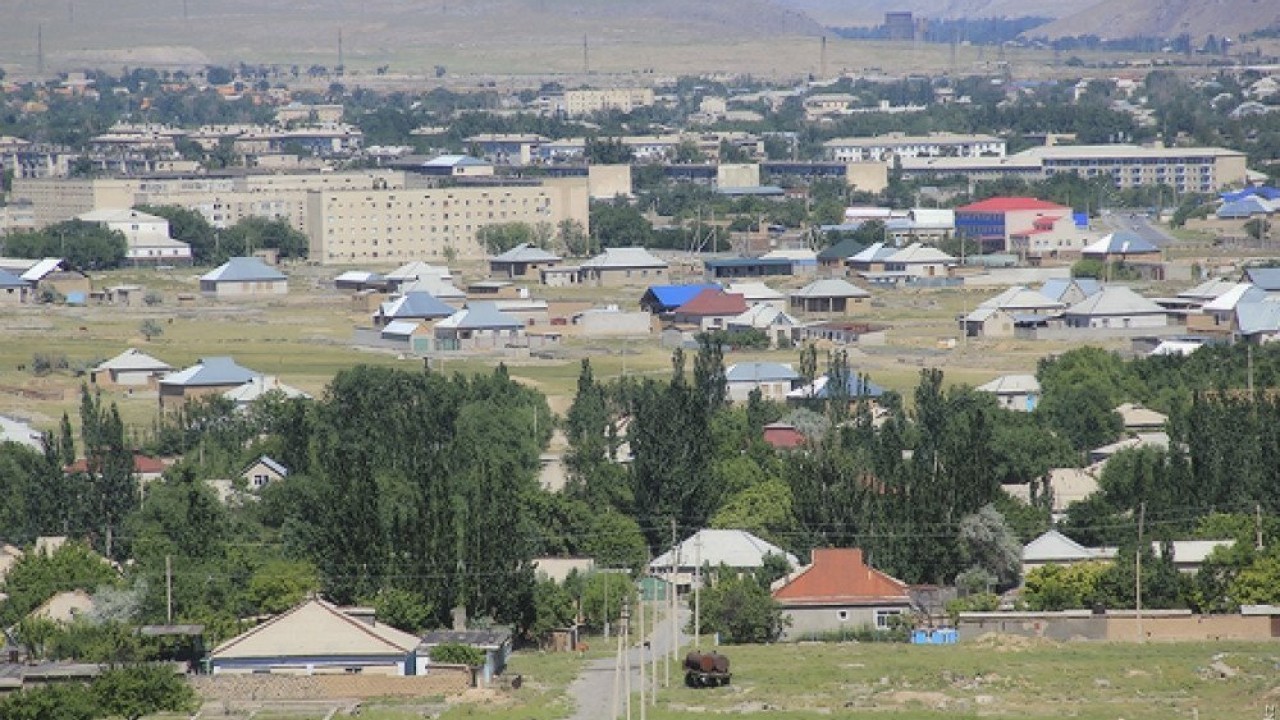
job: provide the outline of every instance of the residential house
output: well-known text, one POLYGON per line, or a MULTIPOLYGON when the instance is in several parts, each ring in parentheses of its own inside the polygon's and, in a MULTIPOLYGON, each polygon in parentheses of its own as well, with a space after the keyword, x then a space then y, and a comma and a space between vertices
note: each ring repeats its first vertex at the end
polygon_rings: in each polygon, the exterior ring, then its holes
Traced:
POLYGON ((1019 317, 1031 315, 1048 317, 1057 315, 1066 309, 1066 305, 1059 301, 1051 299, 1041 293, 1023 286, 1014 286, 982 302, 971 312, 961 318, 961 328, 967 337, 1009 337, 1013 335, 1016 321, 1019 317))
POLYGON ((269 456, 263 455, 246 467, 240 474, 250 488, 254 490, 260 490, 269 484, 283 479, 289 475, 290 470, 269 456))
POLYGON ((458 311, 426 291, 410 291, 395 299, 383 302, 373 317, 374 325, 382 326, 395 321, 419 320, 431 321, 449 317, 458 311))
POLYGON ((414 675, 425 669, 425 658, 419 658, 420 637, 364 617, 362 613, 351 613, 318 598, 312 598, 217 646, 209 655, 209 666, 211 674, 270 674, 303 675, 321 674, 414 675))
POLYGON ((32 286, 20 277, 0 267, 0 305, 14 305, 28 302, 33 290, 32 286))
POLYGON ((535 572, 538 577, 552 580, 558 583, 563 583, 573 572, 584 577, 596 570, 596 563, 593 557, 584 557, 542 556, 532 558, 531 563, 535 572))
POLYGON ((223 392, 240 386, 261 374, 240 366, 231 357, 218 357, 201 358, 192 367, 168 374, 159 379, 159 401, 162 409, 171 409, 182 406, 188 400, 215 393, 223 392))
POLYGON ((794 274, 793 260, 783 257, 733 257, 729 258, 708 259, 704 261, 705 273, 708 278, 714 279, 789 276, 794 274))
POLYGON ((1055 529, 1050 529, 1023 546, 1022 555, 1022 577, 1032 570, 1049 564, 1066 565, 1091 561, 1109 561, 1116 557, 1116 548, 1089 548, 1073 540, 1055 529))
POLYGON ((760 391, 763 399, 778 402, 785 402, 787 393, 794 389, 801 379, 799 374, 788 363, 754 362, 738 362, 726 369, 726 380, 728 397, 731 402, 746 402, 753 391, 760 391))
POLYGON ((500 311, 493 302, 475 302, 469 304, 466 308, 436 323, 434 330, 436 349, 453 351, 501 349, 516 342, 525 337, 524 324, 520 320, 500 311))
POLYGON ((285 295, 288 291, 287 276, 264 263, 256 257, 233 257, 221 266, 201 276, 200 281, 201 292, 207 296, 223 299, 232 299, 250 297, 267 297, 285 295))
POLYGON ((726 288, 726 292, 742 295, 749 306, 764 304, 772 305, 780 310, 785 310, 787 306, 787 296, 783 293, 774 289, 762 282, 756 281, 730 283, 726 288))
POLYGON ((134 348, 129 348, 118 355, 101 363, 90 371, 90 382, 98 386, 113 385, 132 387, 145 387, 154 386, 162 376, 172 372, 173 368, 169 363, 157 359, 134 348))
POLYGON ((703 291, 708 289, 718 291, 722 290, 720 285, 712 283, 702 284, 670 285, 654 285, 649 287, 641 298, 639 304, 641 308, 655 315, 670 313, 680 306, 688 302, 703 291))
POLYGON ((762 433, 762 440, 776 450, 789 451, 801 448, 807 443, 807 439, 799 430, 789 423, 777 422, 764 425, 762 433))
POLYGON ((1238 309, 1245 305, 1259 303, 1267 298, 1267 292, 1249 283, 1239 283, 1217 297, 1203 304, 1198 313, 1188 313, 1187 318, 1188 331, 1211 335, 1234 335, 1238 329, 1237 320, 1238 309))
POLYGON ((1093 259, 1107 264, 1118 262, 1129 264, 1159 263, 1162 259, 1161 250, 1150 242, 1135 233, 1127 231, 1118 231, 1109 234, 1097 241, 1088 245, 1081 250, 1081 256, 1086 259, 1093 259))
POLYGON ((1024 374, 1004 375, 977 387, 977 391, 990 393, 996 396, 998 404, 1003 408, 1023 412, 1030 412, 1035 410, 1040 399, 1041 389, 1039 382, 1034 375, 1024 374))
POLYGON ((95 601, 86 591, 78 589, 56 593, 28 614, 27 618, 38 618, 61 624, 70 624, 79 618, 88 619, 95 606, 95 601))
POLYGON ((501 627, 484 629, 445 629, 429 631, 423 636, 419 645, 417 655, 422 658, 427 658, 426 673, 430 673, 430 654, 432 649, 443 644, 454 644, 466 646, 480 650, 485 657, 477 672, 477 680, 483 686, 487 686, 495 677, 503 672, 512 652, 512 634, 509 629, 501 627))
POLYGON ((885 221, 885 233, 892 242, 898 246, 919 242, 934 244, 950 239, 955 231, 955 213, 952 209, 930 208, 913 208, 907 212, 906 217, 891 217, 885 221))
POLYGON ((1215 217, 1220 220, 1247 220, 1251 218, 1267 218, 1280 211, 1280 201, 1271 201, 1259 196, 1251 196, 1224 203, 1215 211, 1215 217))
POLYGON ((806 274, 811 275, 816 272, 818 265, 817 252, 807 248, 780 248, 771 250, 760 257, 764 260, 787 260, 791 265, 791 274, 798 275, 806 274))
POLYGON ((791 293, 790 298, 791 308, 800 312, 831 315, 844 315, 856 307, 864 307, 871 296, 869 292, 841 278, 828 278, 817 280, 802 288, 791 293))
POLYGON ((957 259, 936 248, 918 243, 913 243, 898 251, 885 260, 885 272, 890 273, 901 273, 910 277, 923 278, 945 277, 949 275, 951 268, 958 264, 957 259))
POLYGON ((368 290, 386 290, 388 283, 387 278, 379 273, 369 271, 351 270, 340 274, 335 278, 334 283, 336 289, 353 290, 358 292, 368 290))
POLYGON ((1126 286, 1106 286, 1101 291, 1070 307, 1063 313, 1067 326, 1077 328, 1138 328, 1167 326, 1168 318, 1165 310, 1154 302, 1141 296, 1126 286))
POLYGON ((847 237, 817 253, 817 259, 820 267, 830 270, 836 270, 843 273, 849 260, 865 250, 867 246, 852 237, 847 237))
POLYGON ((742 296, 728 293, 718 289, 704 289, 691 299, 674 310, 670 316, 674 323, 685 325, 692 325, 703 331, 725 329, 728 321, 739 316, 748 309, 742 296))
POLYGON ((62 258, 43 258, 32 263, 20 274, 20 278, 34 290, 37 296, 51 293, 65 297, 68 302, 82 304, 91 292, 91 283, 89 277, 83 272, 72 267, 62 258))
POLYGON ((1237 306, 1235 324, 1236 336, 1240 339, 1257 344, 1273 342, 1280 338, 1280 298, 1269 297, 1260 302, 1244 303, 1237 306))
POLYGON ((97 209, 77 216, 80 221, 100 225, 122 234, 126 240, 126 262, 135 265, 189 265, 192 261, 192 253, 189 244, 173 239, 170 235, 170 222, 165 218, 132 209, 97 209))
POLYGON ((446 281, 452 280, 452 274, 447 267, 433 265, 420 261, 411 261, 399 267, 385 275, 388 289, 393 290, 399 289, 403 285, 416 281, 431 278, 446 281))
MULTIPOLYGON (((838 386, 831 386, 829 374, 817 378, 811 383, 799 386, 787 393, 787 402, 794 405, 816 400, 827 400, 830 396, 831 391, 838 386)), ((846 387, 848 399, 852 402, 862 399, 873 399, 881 397, 886 392, 884 388, 870 381, 867 376, 851 372, 846 387)))
POLYGON ((1051 516, 1056 520, 1064 517, 1070 504, 1084 500, 1099 490, 1098 475, 1101 470, 1102 465, 1092 465, 1084 468, 1055 468, 1050 470, 1045 477, 1028 484, 1002 485, 1003 490, 1012 497, 1030 505, 1047 495, 1049 500, 1051 516))
POLYGON ((1166 432, 1162 431, 1137 433, 1131 436, 1103 446, 1090 450, 1088 454, 1088 462, 1093 463, 1105 463, 1113 456, 1124 450, 1148 447, 1155 448, 1163 451, 1168 449, 1170 445, 1170 437, 1166 432))
POLYGON ((1059 215, 1045 215, 1035 218, 1031 227, 1009 232, 1009 251, 1032 264, 1038 264, 1045 259, 1054 259, 1078 256, 1093 238, 1088 234, 1087 219, 1085 226, 1081 227, 1079 218, 1070 213, 1059 215))
POLYGON ((762 567, 766 556, 775 555, 784 558, 790 567, 798 566, 798 561, 795 556, 747 531, 732 529, 702 529, 651 561, 648 566, 650 574, 661 577, 674 572, 676 585, 682 591, 693 588, 695 570, 705 565, 715 568, 722 565, 740 572, 752 572, 762 567))
POLYGON ((889 258, 896 254, 898 250, 895 246, 882 242, 875 242, 861 251, 848 258, 847 263, 850 269, 862 273, 875 273, 884 272, 889 258))
MULTIPOLYGON (((132 472, 138 482, 140 488, 144 488, 149 483, 161 479, 168 466, 164 461, 135 452, 133 456, 132 472)), ((68 475, 86 473, 91 469, 88 459, 81 458, 64 467, 64 474, 68 475)))
POLYGON ((862 322, 838 321, 825 321, 800 326, 793 329, 792 335, 796 342, 813 342, 824 341, 839 345, 885 345, 887 326, 862 322))
POLYGON ((656 257, 643 248, 608 248, 602 253, 580 264, 581 284, 599 286, 615 286, 637 284, 646 284, 667 279, 668 263, 656 257))
POLYGON ((815 548, 812 552, 812 562, 774 583, 771 594, 789 621, 784 630, 783 640, 824 639, 832 635, 865 629, 888 630, 911 612, 912 602, 908 587, 904 582, 865 564, 862 550, 857 548, 815 548))
POLYGON ((1044 282, 1039 289, 1039 293, 1050 299, 1068 306, 1074 305, 1102 291, 1102 285, 1098 280, 1091 278, 1054 278, 1044 282))
POLYGON ((252 378, 246 382, 224 392, 223 396, 234 403, 238 409, 245 410, 256 401, 267 395, 274 393, 286 399, 311 399, 310 395, 305 392, 280 381, 278 377, 269 375, 261 375, 252 378))
POLYGON ((1126 402, 1115 408, 1114 412, 1120 415, 1125 432, 1136 434, 1158 432, 1164 430, 1168 420, 1166 415, 1134 403, 1126 402))
POLYGON ((795 318, 772 304, 757 304, 750 307, 743 313, 727 321, 726 328, 729 332, 757 331, 767 334, 772 348, 790 342, 794 329, 800 324, 795 318))
POLYGON ((420 278, 401 283, 397 286, 397 290, 400 295, 407 295, 413 293, 428 293, 436 299, 455 309, 461 309, 467 299, 466 293, 454 285, 449 279, 438 276, 428 275, 420 278))
POLYGON ((506 251, 489 259, 490 274, 504 276, 510 278, 524 277, 529 274, 558 265, 563 261, 561 257, 529 243, 522 243, 506 251))
POLYGON ((1246 282, 1260 288, 1272 297, 1280 297, 1280 267, 1246 267, 1242 275, 1241 282, 1246 282))

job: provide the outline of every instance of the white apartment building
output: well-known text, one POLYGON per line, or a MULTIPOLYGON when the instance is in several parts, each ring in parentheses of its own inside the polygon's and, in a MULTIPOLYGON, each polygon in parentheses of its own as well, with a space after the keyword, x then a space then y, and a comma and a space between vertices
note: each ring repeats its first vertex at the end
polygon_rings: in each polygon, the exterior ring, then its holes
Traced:
POLYGON ((1245 184, 1247 170, 1245 153, 1214 147, 1146 147, 1131 145, 1089 145, 1071 146, 1059 145, 1029 149, 1019 154, 1040 160, 1044 178, 1063 172, 1074 172, 1086 177, 1110 175, 1118 188, 1165 184, 1180 192, 1214 192, 1224 187, 1245 184))
POLYGON ((910 136, 898 133, 869 137, 837 138, 824 142, 826 159, 841 162, 884 161, 894 158, 947 157, 1005 157, 1007 145, 1004 139, 987 135, 968 135, 937 133, 924 136, 910 136))
POLYGON ((537 186, 502 186, 419 189, 322 191, 307 193, 306 232, 310 239, 310 260, 329 265, 387 263, 438 258, 483 258, 486 254, 476 239, 477 230, 488 225, 513 222, 557 224, 566 219, 578 220, 585 228, 589 226, 588 187, 585 177, 548 180, 537 186))

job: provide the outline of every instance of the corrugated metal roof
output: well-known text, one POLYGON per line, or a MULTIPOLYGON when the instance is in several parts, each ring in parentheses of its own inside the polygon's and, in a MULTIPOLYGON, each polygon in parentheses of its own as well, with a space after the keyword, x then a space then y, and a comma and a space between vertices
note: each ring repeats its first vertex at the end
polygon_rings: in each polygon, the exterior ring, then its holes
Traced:
POLYGON ((201 282, 258 282, 287 280, 286 276, 277 270, 268 266, 256 257, 233 257, 217 268, 200 277, 201 282))
POLYGON ((838 278, 829 278, 815 281, 804 287, 791 293, 791 297, 806 298, 866 298, 871 296, 869 292, 845 280, 838 278))
POLYGON ((94 368, 95 371, 115 370, 120 371, 165 371, 172 370, 172 366, 168 363, 155 358, 134 348, 129 348, 116 356, 103 362, 94 368))
POLYGON ((548 262, 562 260, 559 256, 526 242, 522 243, 499 255, 492 257, 490 262, 518 263, 523 262, 548 262))
POLYGON ((22 288, 29 287, 29 284, 20 277, 11 273, 4 269, 0 269, 0 288, 22 288))
POLYGON ((443 318, 454 314, 457 311, 428 292, 412 291, 405 293, 402 297, 382 303, 379 312, 382 317, 396 319, 420 319, 443 318))
POLYGON ((674 552, 669 550, 656 558, 648 566, 653 569, 694 566, 698 560, 713 567, 723 564, 731 568, 756 568, 762 566, 764 557, 769 554, 783 556, 793 567, 799 563, 795 556, 772 544, 744 530, 726 529, 703 529, 679 544, 674 552))
POLYGON ((201 359, 194 365, 181 371, 166 375, 160 381, 161 385, 194 386, 240 385, 260 376, 258 372, 239 366, 231 357, 216 356, 201 359))
POLYGON ((743 382, 741 383, 780 381, 780 380, 793 381, 800 379, 800 375, 790 365, 773 362, 742 362, 730 366, 726 371, 726 378, 728 382, 743 382))
POLYGON ((472 302, 464 309, 439 322, 435 327, 446 329, 471 330, 498 329, 513 329, 523 327, 523 323, 519 320, 500 311, 493 302, 472 302))
POLYGON ((626 247, 624 248, 609 248, 600 254, 582 263, 581 268, 601 270, 635 268, 668 268, 668 263, 655 256, 643 248, 626 247))
POLYGON ((712 283, 706 284, 674 285, 660 285, 650 286, 640 300, 642 306, 651 307, 658 312, 666 312, 674 309, 684 304, 704 290, 710 289, 720 290, 722 286, 712 283))

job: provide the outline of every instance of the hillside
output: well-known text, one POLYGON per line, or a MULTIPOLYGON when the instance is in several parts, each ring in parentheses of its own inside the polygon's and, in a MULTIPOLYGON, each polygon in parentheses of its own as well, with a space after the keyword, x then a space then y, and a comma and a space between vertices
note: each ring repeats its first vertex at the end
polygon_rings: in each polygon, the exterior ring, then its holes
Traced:
POLYGON ((802 13, 767 0, 710 0, 696 4, 680 0, 651 0, 641 3, 624 0, 201 0, 71 0, 0 0, 0 63, 27 68, 35 64, 37 27, 42 29, 46 63, 51 66, 98 63, 284 62, 334 64, 337 56, 337 35, 342 30, 346 63, 355 66, 388 62, 431 63, 497 53, 516 56, 526 47, 532 55, 557 47, 580 57, 584 35, 596 49, 618 44, 686 43, 713 38, 716 42, 820 34, 823 27, 802 13))
POLYGON ((825 25, 837 27, 870 26, 881 24, 887 11, 910 11, 922 16, 932 18, 1047 17, 1056 18, 1079 11, 1090 5, 1093 0, 777 0, 780 5, 804 13, 825 25))
POLYGON ((1040 37, 1054 38, 1087 35, 1095 35, 1104 39, 1144 36, 1172 37, 1185 33, 1195 38, 1203 38, 1210 34, 1232 37, 1245 32, 1280 25, 1280 4, 1274 0, 1163 0, 1157 3, 1150 0, 1104 0, 1084 10, 1061 18, 1028 34, 1040 37))

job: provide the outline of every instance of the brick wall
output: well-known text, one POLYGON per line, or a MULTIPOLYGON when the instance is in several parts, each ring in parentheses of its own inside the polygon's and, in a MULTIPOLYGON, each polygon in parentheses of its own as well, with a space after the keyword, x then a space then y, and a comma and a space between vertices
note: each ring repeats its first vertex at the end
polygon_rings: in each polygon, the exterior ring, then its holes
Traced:
POLYGON ((204 701, 254 701, 364 699, 380 697, 421 697, 458 694, 471 687, 471 672, 460 668, 433 668, 431 674, 423 676, 386 676, 353 674, 300 676, 282 675, 211 675, 191 677, 191 685, 204 701))

